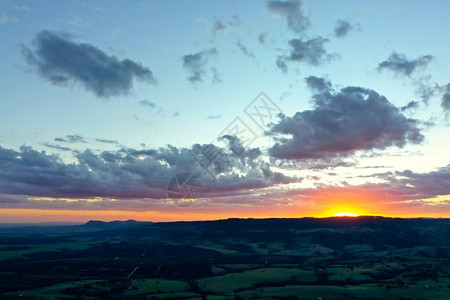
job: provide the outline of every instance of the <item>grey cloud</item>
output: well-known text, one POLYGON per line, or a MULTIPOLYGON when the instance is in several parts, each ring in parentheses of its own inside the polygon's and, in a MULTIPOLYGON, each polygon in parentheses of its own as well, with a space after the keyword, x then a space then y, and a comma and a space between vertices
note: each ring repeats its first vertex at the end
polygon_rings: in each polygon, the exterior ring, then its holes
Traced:
POLYGON ((283 55, 278 57, 276 63, 279 68, 284 72, 287 72, 288 67, 287 63, 292 62, 301 63, 305 63, 314 66, 319 66, 322 62, 331 60, 335 58, 335 56, 328 53, 325 47, 325 45, 329 40, 319 36, 308 40, 305 40, 301 38, 297 39, 293 39, 289 41, 290 49, 289 55, 283 55))
POLYGON ((301 1, 289 0, 291 1, 271 1, 267 2, 267 8, 272 12, 286 19, 287 24, 289 28, 293 31, 297 33, 301 33, 305 31, 309 27, 310 23, 309 18, 304 14, 303 9, 303 5, 301 1))
POLYGON ((203 82, 204 77, 206 73, 207 63, 208 65, 208 59, 213 55, 217 54, 217 50, 215 48, 211 48, 213 49, 198 52, 193 54, 184 55, 182 58, 183 66, 188 73, 189 74, 187 78, 190 83, 196 83, 203 82))
POLYGON ((408 143, 418 144, 422 142, 424 138, 420 131, 418 120, 408 118, 403 115, 400 110, 392 104, 383 96, 372 90, 359 87, 346 87, 337 92, 331 90, 318 92, 313 97, 315 109, 298 112, 292 117, 282 116, 280 121, 276 124, 272 124, 270 129, 266 134, 274 138, 275 144, 269 151, 272 156, 285 159, 303 159, 337 157, 347 155, 359 150, 384 149, 391 146, 402 147, 408 143))
POLYGON ((152 84, 157 83, 151 70, 134 61, 129 59, 119 60, 116 56, 111 56, 91 44, 75 42, 71 35, 48 31, 41 31, 37 35, 31 48, 23 46, 22 53, 28 63, 37 69, 38 73, 45 79, 53 84, 66 86, 71 83, 79 84, 88 91, 93 92, 97 97, 108 98, 114 96, 127 95, 133 86, 133 81, 136 79, 152 84))
POLYGON ((331 82, 323 78, 314 76, 309 76, 305 78, 305 80, 307 84, 310 89, 316 92, 329 91, 332 87, 332 86, 331 82))
POLYGON ((104 139, 97 138, 95 139, 98 143, 99 142, 106 144, 110 144, 119 145, 121 144, 119 142, 114 140, 104 139))
MULTIPOLYGON (((373 174, 372 176, 380 178, 388 182, 384 184, 369 184, 359 187, 364 190, 376 194, 384 194, 394 198, 394 201, 409 200, 419 200, 433 198, 444 195, 450 195, 450 165, 448 165, 427 173, 417 173, 410 170, 373 174)), ((438 205, 436 202, 431 205, 438 205)))
POLYGON ((441 106, 443 109, 445 113, 450 113, 450 83, 443 87, 444 91, 444 94, 442 95, 441 106))
POLYGON ((393 52, 388 58, 388 59, 382 62, 378 66, 378 71, 387 70, 391 71, 396 74, 408 77, 412 75, 415 71, 421 68, 424 68, 435 58, 431 55, 427 55, 421 56, 415 59, 408 59, 404 54, 393 52))
POLYGON ((408 104, 400 108, 400 110, 404 112, 405 111, 414 110, 418 108, 419 108, 420 105, 419 102, 415 101, 410 101, 408 104))
POLYGON ((336 22, 335 30, 334 28, 334 33, 336 37, 342 38, 346 36, 352 31, 355 29, 355 25, 353 25, 347 21, 341 19, 336 22))
POLYGON ((397 176, 401 176, 401 179, 393 180, 395 179, 390 179, 394 186, 405 187, 409 187, 406 189, 414 192, 409 192, 409 196, 417 199, 424 198, 431 198, 440 195, 450 195, 450 165, 446 166, 438 169, 438 170, 427 173, 416 173, 412 171, 408 170, 401 172, 396 172, 395 175, 397 176))
POLYGON ((137 149, 125 148, 115 151, 95 152, 89 149, 81 152, 74 152, 76 163, 65 163, 56 155, 50 155, 43 151, 39 152, 30 147, 22 146, 19 151, 0 147, 0 193, 12 195, 23 195, 43 197, 78 198, 98 197, 124 199, 156 199, 167 198, 166 191, 168 181, 176 174, 184 172, 190 172, 199 178, 202 184, 214 195, 221 196, 243 194, 247 194, 250 189, 261 188, 293 181, 293 179, 271 170, 270 165, 263 161, 259 149, 246 149, 238 157, 227 147, 196 144, 189 148, 179 148, 169 145, 165 148, 153 149, 137 149), (220 155, 220 160, 208 170, 216 176, 211 176, 200 165, 211 151, 217 151, 220 155))
POLYGON ((62 137, 58 138, 53 139, 58 142, 71 143, 86 143, 85 138, 78 134, 75 135, 66 135, 63 139, 62 137))

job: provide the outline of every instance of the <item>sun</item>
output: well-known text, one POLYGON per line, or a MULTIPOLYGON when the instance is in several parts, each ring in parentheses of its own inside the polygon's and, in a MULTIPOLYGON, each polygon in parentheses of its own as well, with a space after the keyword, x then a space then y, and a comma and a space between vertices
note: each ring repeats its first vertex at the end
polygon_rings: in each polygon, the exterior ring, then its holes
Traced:
POLYGON ((355 213, 349 212, 340 212, 336 213, 332 216, 339 217, 358 217, 359 215, 355 213))

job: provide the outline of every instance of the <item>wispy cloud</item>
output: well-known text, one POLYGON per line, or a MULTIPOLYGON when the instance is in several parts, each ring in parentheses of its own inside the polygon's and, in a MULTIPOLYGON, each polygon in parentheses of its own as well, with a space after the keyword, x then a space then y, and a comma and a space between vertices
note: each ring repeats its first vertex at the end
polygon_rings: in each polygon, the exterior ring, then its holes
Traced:
POLYGON ((213 49, 206 50, 191 54, 184 55, 182 58, 183 66, 188 73, 187 80, 191 83, 198 83, 203 82, 205 76, 207 71, 208 62, 210 57, 217 54, 218 52, 216 48, 211 48, 213 49))

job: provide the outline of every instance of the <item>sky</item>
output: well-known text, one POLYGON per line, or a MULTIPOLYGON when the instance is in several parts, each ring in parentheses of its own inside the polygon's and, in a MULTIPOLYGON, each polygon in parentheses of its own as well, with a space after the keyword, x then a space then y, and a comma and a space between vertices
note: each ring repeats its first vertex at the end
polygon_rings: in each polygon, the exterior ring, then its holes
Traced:
POLYGON ((450 217, 450 172, 449 149, 450 80, 447 71, 449 67, 450 1, 353 1, 349 0, 233 1, 0 1, 0 222, 38 222, 136 219, 154 221, 207 220, 237 217, 248 218, 350 215, 377 215, 401 217, 450 217))

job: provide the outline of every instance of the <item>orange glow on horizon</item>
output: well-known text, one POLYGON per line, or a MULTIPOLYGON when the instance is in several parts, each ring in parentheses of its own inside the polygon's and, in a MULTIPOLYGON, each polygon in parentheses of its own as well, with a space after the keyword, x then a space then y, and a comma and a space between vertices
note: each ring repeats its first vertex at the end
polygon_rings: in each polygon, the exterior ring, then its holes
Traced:
POLYGON ((278 205, 276 200, 271 204, 264 206, 239 205, 231 206, 193 206, 181 208, 176 206, 168 207, 160 211, 138 211, 118 209, 114 210, 33 209, 23 208, 0 208, 0 223, 65 222, 86 222, 90 220, 99 220, 106 221, 134 219, 140 221, 166 222, 175 221, 188 221, 211 220, 234 218, 291 218, 314 217, 318 218, 338 216, 377 216, 411 218, 421 217, 450 218, 450 211, 444 211, 436 206, 413 206, 403 201, 390 201, 381 195, 374 195, 361 189, 343 188, 327 188, 307 195, 301 194, 298 201, 291 201, 289 205, 278 205))

